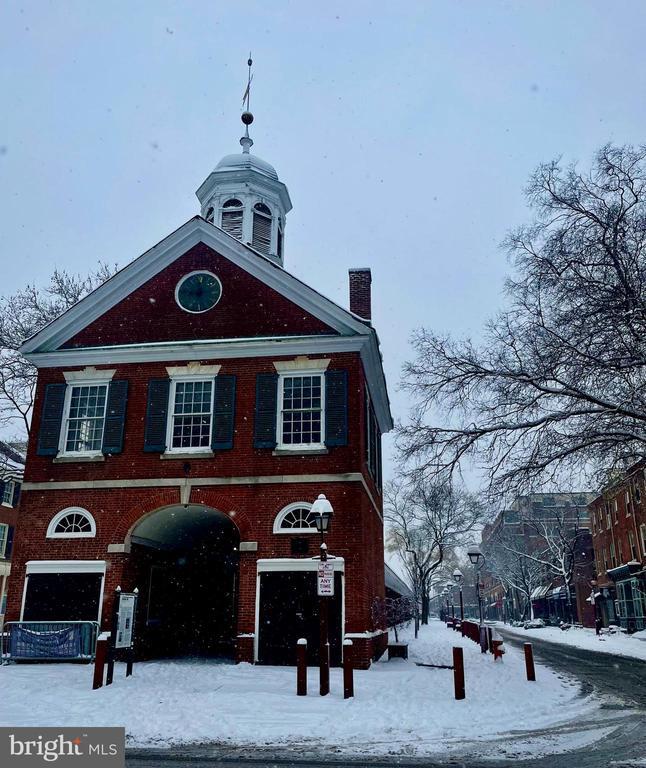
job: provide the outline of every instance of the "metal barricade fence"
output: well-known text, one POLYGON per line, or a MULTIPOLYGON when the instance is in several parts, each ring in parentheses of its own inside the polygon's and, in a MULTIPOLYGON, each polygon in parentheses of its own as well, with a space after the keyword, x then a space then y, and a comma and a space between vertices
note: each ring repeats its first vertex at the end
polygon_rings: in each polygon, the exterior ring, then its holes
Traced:
POLYGON ((3 662, 14 661, 93 661, 99 629, 99 623, 91 621, 14 621, 5 623, 1 637, 1 657, 3 662))

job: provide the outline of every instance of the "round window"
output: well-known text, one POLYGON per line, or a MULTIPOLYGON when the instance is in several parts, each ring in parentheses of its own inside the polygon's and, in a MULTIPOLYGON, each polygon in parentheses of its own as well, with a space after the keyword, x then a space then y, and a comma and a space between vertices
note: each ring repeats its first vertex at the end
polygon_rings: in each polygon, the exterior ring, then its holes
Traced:
POLYGON ((180 307, 191 313, 199 313, 207 311, 216 305, 220 299, 222 292, 222 287, 218 278, 212 273, 205 271, 196 271, 184 276, 179 282, 176 288, 176 300, 180 307))

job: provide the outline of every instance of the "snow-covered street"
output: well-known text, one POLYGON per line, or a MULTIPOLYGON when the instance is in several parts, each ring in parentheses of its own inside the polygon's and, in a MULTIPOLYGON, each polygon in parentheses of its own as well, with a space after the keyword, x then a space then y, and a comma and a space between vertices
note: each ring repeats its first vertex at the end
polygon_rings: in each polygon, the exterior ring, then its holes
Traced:
MULTIPOLYGON (((494 662, 492 656, 480 654, 479 647, 434 620, 410 646, 410 660, 380 661, 367 671, 355 671, 355 698, 343 701, 341 669, 332 670, 331 695, 322 699, 318 694, 318 669, 309 669, 309 696, 295 696, 295 668, 221 664, 186 660, 136 664, 133 678, 125 679, 123 665, 117 667, 113 686, 91 691, 92 667, 68 665, 11 665, 0 668, 0 720, 4 726, 124 725, 130 747, 157 747, 205 742, 245 746, 297 746, 307 750, 329 747, 348 754, 386 754, 419 755, 460 750, 475 743, 491 742, 514 730, 516 739, 529 732, 561 726, 567 731, 566 722, 593 718, 599 704, 595 697, 582 695, 578 683, 539 665, 535 684, 526 681, 522 653, 509 647, 503 662, 494 662), (466 689, 466 701, 454 701, 452 671, 418 666, 414 663, 451 664, 451 645, 464 646, 466 689)), ((599 738, 597 731, 589 739, 599 738)))

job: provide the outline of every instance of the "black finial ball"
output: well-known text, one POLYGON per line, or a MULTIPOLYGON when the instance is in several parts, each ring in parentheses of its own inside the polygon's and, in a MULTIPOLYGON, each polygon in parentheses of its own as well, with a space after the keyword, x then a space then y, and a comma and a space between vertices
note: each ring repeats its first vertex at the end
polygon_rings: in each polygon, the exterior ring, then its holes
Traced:
POLYGON ((248 61, 248 66, 251 67, 253 63, 251 58, 249 58, 248 61))
POLYGON ((246 111, 241 114, 241 119, 243 123, 244 124, 248 126, 249 125, 253 122, 254 118, 253 114, 250 112, 246 111))

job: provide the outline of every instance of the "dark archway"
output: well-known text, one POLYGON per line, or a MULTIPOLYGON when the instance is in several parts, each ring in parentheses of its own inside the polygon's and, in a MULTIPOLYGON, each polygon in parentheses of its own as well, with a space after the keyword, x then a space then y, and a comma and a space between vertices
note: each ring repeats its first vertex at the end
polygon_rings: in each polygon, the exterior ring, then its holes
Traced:
POLYGON ((193 504, 165 507, 141 519, 131 531, 131 561, 134 573, 134 582, 141 586, 138 613, 138 631, 140 655, 144 657, 194 656, 232 657, 235 649, 239 537, 238 529, 227 515, 206 506, 193 504))

